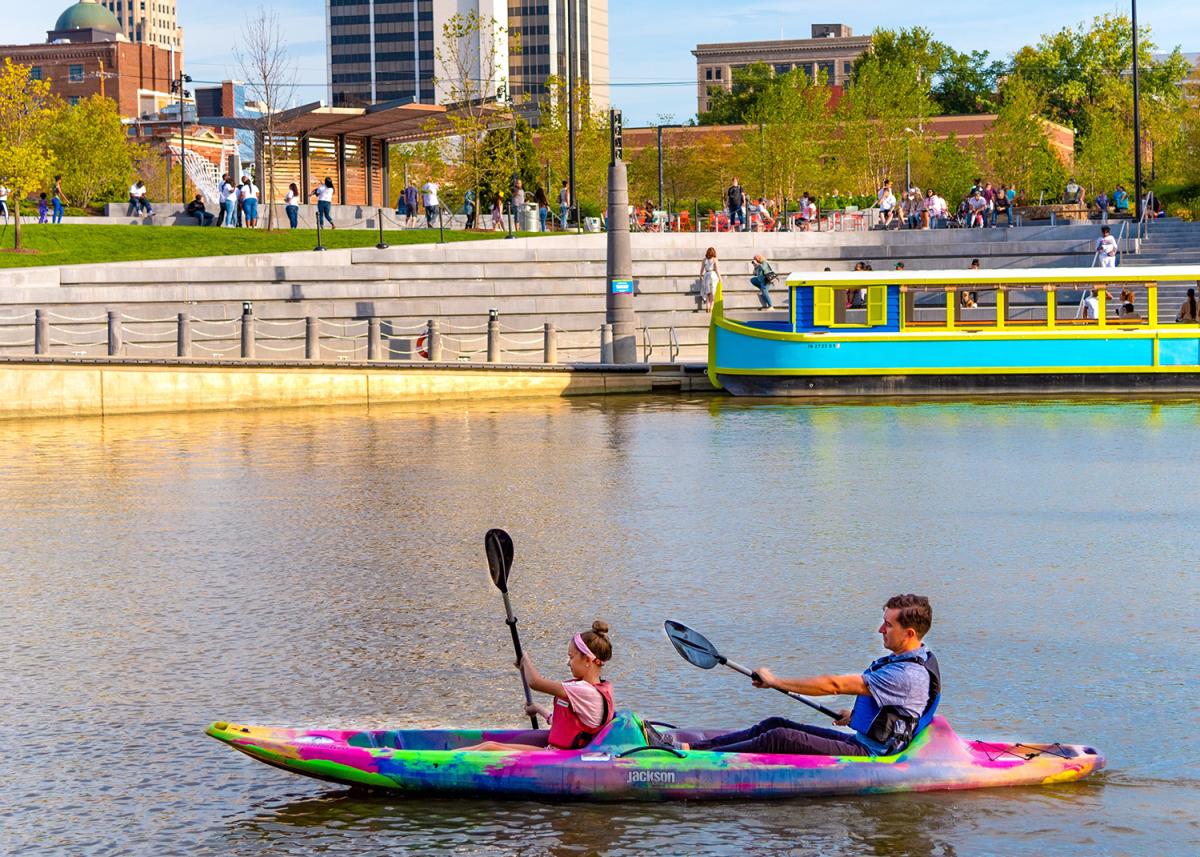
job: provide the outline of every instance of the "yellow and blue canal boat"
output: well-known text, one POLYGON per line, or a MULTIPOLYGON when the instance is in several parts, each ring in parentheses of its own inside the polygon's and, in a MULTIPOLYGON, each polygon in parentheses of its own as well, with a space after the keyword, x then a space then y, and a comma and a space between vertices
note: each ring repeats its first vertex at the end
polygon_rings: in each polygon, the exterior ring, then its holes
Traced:
POLYGON ((710 330, 707 372, 714 385, 735 395, 766 396, 1018 394, 1200 392, 1200 325, 1175 323, 1181 294, 1200 280, 1200 266, 1166 266, 1146 268, 856 272, 796 272, 787 278, 787 311, 748 313, 744 320, 726 316, 723 291, 718 289, 710 330), (1173 297, 1160 309, 1160 293, 1169 289, 1173 297))

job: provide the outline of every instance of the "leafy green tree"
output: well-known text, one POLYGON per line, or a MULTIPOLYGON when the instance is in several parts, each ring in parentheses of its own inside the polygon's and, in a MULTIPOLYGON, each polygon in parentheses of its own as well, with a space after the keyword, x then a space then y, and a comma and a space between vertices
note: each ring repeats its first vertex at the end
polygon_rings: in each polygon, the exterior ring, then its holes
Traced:
POLYGON ((1021 76, 1013 76, 1006 81, 1002 91, 1002 102, 997 113, 997 119, 985 134, 984 149, 986 164, 991 176, 1017 189, 1019 195, 1031 201, 1043 191, 1055 197, 1065 184, 1065 166, 1050 147, 1046 136, 1045 121, 1040 117, 1042 105, 1032 85, 1021 76))
POLYGON ((958 140, 952 135, 945 139, 934 142, 928 148, 928 160, 922 171, 926 184, 926 189, 933 189, 946 200, 952 212, 970 190, 975 177, 979 175, 979 164, 971 148, 958 140))
POLYGON ((852 83, 857 85, 863 73, 873 65, 909 69, 915 75, 917 82, 932 90, 935 79, 952 50, 948 45, 934 39, 931 32, 921 27, 895 30, 880 28, 873 31, 871 50, 858 58, 852 71, 852 83))
POLYGON ((973 51, 967 54, 948 49, 938 70, 932 92, 932 96, 943 114, 973 114, 989 112, 995 108, 997 83, 1007 70, 1007 63, 991 59, 988 51, 973 51))
POLYGON ((782 79, 775 77, 772 67, 764 63, 754 63, 741 68, 733 69, 730 92, 718 85, 709 88, 709 110, 699 114, 698 125, 725 125, 748 124, 750 116, 761 100, 779 88, 782 79))
POLYGON ((1093 102, 1085 106, 1084 116, 1088 132, 1081 142, 1075 164, 1075 175, 1087 190, 1090 197, 1102 190, 1111 191, 1116 184, 1133 187, 1133 141, 1131 133, 1132 96, 1130 90, 1117 81, 1109 81, 1100 87, 1093 102))
POLYGON ((778 199, 798 199, 803 192, 811 190, 823 176, 822 157, 831 135, 832 124, 829 106, 830 91, 824 80, 814 83, 801 71, 796 70, 777 78, 778 85, 768 90, 750 110, 746 118, 755 129, 746 135, 740 148, 740 159, 745 173, 744 182, 750 190, 778 199))
POLYGON ((50 147, 50 129, 59 111, 59 102, 51 92, 49 81, 35 80, 30 76, 30 67, 13 63, 10 58, 5 58, 0 74, 0 182, 10 189, 14 222, 14 250, 22 250, 21 236, 20 203, 32 191, 48 180, 55 166, 54 155, 50 147))
MULTIPOLYGON (((1082 24, 1042 36, 1037 45, 1024 47, 1014 55, 1012 71, 1029 82, 1046 104, 1051 119, 1074 128, 1085 137, 1088 131, 1088 107, 1096 105, 1105 84, 1117 80, 1129 86, 1127 78, 1132 66, 1132 25, 1127 15, 1106 15, 1095 17, 1089 27, 1082 24)), ((1177 48, 1162 61, 1151 60, 1154 49, 1150 28, 1142 26, 1139 43, 1139 80, 1144 97, 1154 95, 1168 99, 1179 98, 1179 84, 1187 75, 1190 67, 1177 48)))
POLYGON ((869 56, 856 64, 854 84, 847 90, 836 109, 836 133, 830 147, 830 164, 836 174, 838 186, 853 193, 873 192, 886 178, 903 175, 906 158, 914 142, 922 137, 924 120, 936 111, 917 67, 891 59, 869 56))
POLYGON ((49 143, 56 160, 56 169, 62 176, 64 192, 73 203, 86 207, 96 200, 118 197, 123 193, 133 171, 134 156, 143 156, 142 147, 130 143, 114 100, 97 95, 93 95, 61 110, 49 132, 49 143))
MULTIPOLYGON (((607 111, 593 111, 587 82, 579 80, 575 83, 576 133, 576 186, 573 190, 581 211, 598 212, 607 204, 607 168, 609 161, 609 120, 607 111)), ((548 95, 541 114, 541 123, 538 133, 537 153, 540 172, 548 167, 555 177, 555 185, 546 189, 547 196, 554 208, 561 181, 568 178, 569 147, 568 140, 567 92, 565 82, 554 75, 547 79, 548 95)))

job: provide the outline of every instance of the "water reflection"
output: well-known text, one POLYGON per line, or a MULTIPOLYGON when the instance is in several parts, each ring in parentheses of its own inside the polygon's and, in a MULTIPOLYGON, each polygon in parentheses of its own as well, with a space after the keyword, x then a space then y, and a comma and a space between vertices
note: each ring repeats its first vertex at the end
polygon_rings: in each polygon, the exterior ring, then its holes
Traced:
POLYGON ((311 853, 327 850, 557 854, 626 853, 1016 854, 1193 852, 1200 839, 1194 812, 1200 780, 1185 752, 1197 727, 1189 641, 1197 635, 1194 519, 1200 488, 1187 466, 1200 416, 1196 402, 789 403, 708 398, 612 398, 0 423, 1 626, 6 630, 4 722, 26 726, 0 733, 8 771, 0 821, 12 853, 311 853), (613 625, 618 699, 664 721, 731 727, 773 714, 808 717, 726 671, 698 672, 673 656, 660 631, 667 616, 701 629, 735 658, 788 672, 857 670, 877 654, 878 604, 895 591, 926 590, 936 603, 935 643, 951 693, 944 709, 962 735, 1094 742, 1108 753, 1112 773, 1094 783, 1059 788, 731 805, 607 805, 357 797, 271 770, 200 735, 209 719, 340 726, 519 724, 521 703, 499 601, 487 580, 480 537, 489 526, 506 526, 517 541, 512 590, 525 644, 549 672, 559 669, 564 636, 601 615, 613 625))

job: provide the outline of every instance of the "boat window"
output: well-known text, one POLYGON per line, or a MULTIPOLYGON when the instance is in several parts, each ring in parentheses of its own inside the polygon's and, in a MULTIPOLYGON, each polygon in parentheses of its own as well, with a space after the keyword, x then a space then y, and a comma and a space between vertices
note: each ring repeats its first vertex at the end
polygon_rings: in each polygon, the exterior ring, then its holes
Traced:
POLYGON ((860 289, 848 289, 819 286, 812 287, 813 301, 813 322, 815 327, 865 327, 887 325, 887 285, 875 285, 860 289))

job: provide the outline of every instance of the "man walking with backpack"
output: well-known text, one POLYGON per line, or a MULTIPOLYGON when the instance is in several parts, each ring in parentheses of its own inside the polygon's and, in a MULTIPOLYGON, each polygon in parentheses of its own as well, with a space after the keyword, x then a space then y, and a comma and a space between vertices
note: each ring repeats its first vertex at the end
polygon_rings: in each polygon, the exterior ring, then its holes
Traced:
POLYGON ((761 254, 756 254, 753 258, 754 266, 751 284, 759 290, 760 310, 773 309, 773 304, 769 292, 770 285, 777 279, 777 274, 761 254))
POLYGON ((746 221, 744 212, 745 194, 736 176, 727 192, 727 205, 729 214, 728 218, 731 231, 746 231, 746 221), (740 230, 736 224, 740 224, 740 230))

